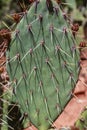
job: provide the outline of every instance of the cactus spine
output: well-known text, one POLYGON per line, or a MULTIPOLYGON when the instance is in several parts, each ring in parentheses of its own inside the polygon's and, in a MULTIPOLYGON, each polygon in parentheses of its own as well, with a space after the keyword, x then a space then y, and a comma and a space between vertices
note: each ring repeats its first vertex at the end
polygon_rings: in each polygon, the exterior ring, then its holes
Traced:
POLYGON ((15 31, 12 35, 12 40, 8 49, 7 58, 8 59, 7 64, 7 68, 13 88, 13 98, 15 97, 17 102, 19 103, 21 107, 23 112, 28 114, 28 117, 31 122, 40 130, 48 130, 51 126, 53 122, 60 114, 63 110, 66 105, 72 97, 72 93, 76 83, 78 74, 78 63, 79 59, 78 55, 78 51, 76 47, 76 43, 74 38, 70 29, 70 22, 59 6, 55 1, 47 0, 35 0, 35 1, 29 10, 29 11, 24 12, 23 18, 22 19, 18 25, 15 31))

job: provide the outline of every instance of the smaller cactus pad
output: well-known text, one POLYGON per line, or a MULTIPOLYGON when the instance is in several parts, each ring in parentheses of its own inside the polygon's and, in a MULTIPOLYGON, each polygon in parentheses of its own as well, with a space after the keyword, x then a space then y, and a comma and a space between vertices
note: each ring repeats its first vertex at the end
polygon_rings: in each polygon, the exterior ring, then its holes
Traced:
POLYGON ((87 105, 81 114, 78 120, 77 121, 75 126, 78 128, 80 129, 78 130, 87 130, 87 105))

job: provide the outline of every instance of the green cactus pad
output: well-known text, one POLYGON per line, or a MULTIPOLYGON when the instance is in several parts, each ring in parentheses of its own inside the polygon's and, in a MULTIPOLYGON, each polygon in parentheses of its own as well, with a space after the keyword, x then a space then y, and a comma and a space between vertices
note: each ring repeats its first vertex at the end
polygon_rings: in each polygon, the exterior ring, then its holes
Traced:
POLYGON ((78 63, 79 59, 78 55, 78 51, 76 48, 76 43, 69 28, 70 27, 68 19, 67 19, 62 11, 56 2, 48 0, 42 0, 40 1, 36 0, 27 13, 27 10, 24 14, 22 19, 18 25, 15 31, 12 35, 12 41, 11 41, 7 56, 8 60, 7 63, 7 68, 13 88, 13 97, 16 97, 16 100, 20 105, 24 113, 27 113, 28 115, 29 120, 40 130, 47 130, 61 113, 66 105, 68 103, 72 96, 72 92, 75 86, 77 80, 78 74, 78 63))

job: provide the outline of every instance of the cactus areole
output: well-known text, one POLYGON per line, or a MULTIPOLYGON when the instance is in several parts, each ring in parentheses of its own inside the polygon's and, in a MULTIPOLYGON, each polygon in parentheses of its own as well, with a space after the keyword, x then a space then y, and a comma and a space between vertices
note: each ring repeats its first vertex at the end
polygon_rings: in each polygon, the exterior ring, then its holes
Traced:
POLYGON ((78 62, 79 60, 78 51, 76 47, 76 42, 74 38, 70 29, 70 23, 69 19, 65 16, 60 7, 55 1, 47 0, 35 0, 35 1, 29 10, 23 13, 23 17, 19 23, 18 24, 15 31, 12 35, 12 39, 7 54, 7 70, 12 84, 13 92, 13 99, 15 96, 17 102, 19 103, 21 107, 23 112, 28 114, 29 121, 40 130, 48 130, 56 119, 64 109, 64 108, 72 97, 72 92, 75 86, 77 80, 78 74, 78 62))

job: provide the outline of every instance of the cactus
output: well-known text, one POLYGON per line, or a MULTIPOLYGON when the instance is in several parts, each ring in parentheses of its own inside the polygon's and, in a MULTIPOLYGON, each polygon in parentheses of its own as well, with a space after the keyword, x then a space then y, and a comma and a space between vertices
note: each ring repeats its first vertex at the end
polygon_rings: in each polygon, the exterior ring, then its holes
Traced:
POLYGON ((13 89, 13 100, 17 100, 15 101, 20 104, 23 113, 27 113, 29 119, 33 124, 35 126, 40 130, 48 130, 56 119, 61 113, 71 98, 77 80, 79 68, 78 64, 79 58, 78 51, 76 46, 76 42, 72 34, 72 31, 70 30, 71 26, 71 22, 63 12, 61 8, 61 3, 58 5, 55 1, 47 0, 35 0, 35 1, 29 10, 23 13, 23 17, 19 23, 18 24, 16 30, 12 34, 12 38, 9 48, 8 46, 7 59, 7 69, 13 89))
POLYGON ((75 126, 79 128, 79 130, 87 130, 87 105, 81 114, 80 117, 77 121, 75 125, 75 126))

